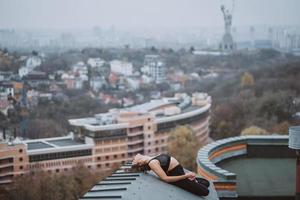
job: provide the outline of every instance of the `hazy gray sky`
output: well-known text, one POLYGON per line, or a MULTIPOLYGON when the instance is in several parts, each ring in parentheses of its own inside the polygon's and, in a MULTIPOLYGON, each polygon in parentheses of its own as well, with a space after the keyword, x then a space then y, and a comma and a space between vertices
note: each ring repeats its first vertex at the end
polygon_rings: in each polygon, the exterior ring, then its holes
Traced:
MULTIPOLYGON (((117 28, 146 27, 155 29, 161 27, 189 27, 212 26, 223 26, 223 20, 219 6, 223 3, 231 7, 231 0, 46 0, 0 0, 0 28, 90 28, 96 26, 105 27, 114 26, 117 28)), ((235 9, 233 19, 233 26, 250 25, 300 25, 300 0, 235 0, 235 9)))

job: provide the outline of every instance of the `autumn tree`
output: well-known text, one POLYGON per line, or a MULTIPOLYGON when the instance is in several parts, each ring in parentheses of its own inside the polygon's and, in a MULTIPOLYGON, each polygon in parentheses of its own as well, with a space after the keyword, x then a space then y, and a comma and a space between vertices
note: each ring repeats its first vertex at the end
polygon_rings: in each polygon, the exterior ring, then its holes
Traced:
POLYGON ((268 135, 268 132, 266 130, 256 126, 253 126, 249 127, 243 130, 241 133, 242 136, 249 135, 268 135))
POLYGON ((175 129, 175 130, 171 132, 168 145, 168 152, 177 159, 182 165, 184 167, 190 170, 195 170, 196 168, 196 159, 197 153, 200 147, 198 140, 193 131, 190 127, 186 126, 180 126, 175 129))
POLYGON ((241 84, 242 88, 245 88, 253 86, 255 82, 254 79, 254 78, 252 74, 248 72, 245 72, 241 78, 241 84))
POLYGON ((34 174, 27 174, 20 176, 15 177, 13 183, 8 187, 0 187, 0 194, 1 200, 40 200, 77 200, 81 197, 98 182, 108 175, 110 172, 93 171, 88 169, 85 166, 81 165, 63 173, 55 173, 50 174, 47 172, 37 172, 34 174))

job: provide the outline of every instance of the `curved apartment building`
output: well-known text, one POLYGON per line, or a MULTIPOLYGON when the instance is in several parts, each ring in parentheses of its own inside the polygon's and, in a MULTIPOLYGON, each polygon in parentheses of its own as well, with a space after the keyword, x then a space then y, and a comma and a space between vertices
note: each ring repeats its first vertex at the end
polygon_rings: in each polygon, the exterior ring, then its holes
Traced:
POLYGON ((168 139, 171 130, 180 125, 189 125, 194 131, 199 141, 204 145, 208 143, 209 139, 209 129, 211 98, 207 94, 201 93, 194 93, 191 97, 186 94, 177 94, 173 97, 154 100, 146 103, 127 108, 119 109, 112 109, 106 113, 97 114, 91 117, 76 119, 70 119, 69 123, 73 128, 73 133, 65 137, 49 138, 30 140, 16 140, 10 143, 3 141, 0 145, 0 183, 9 183, 13 176, 20 174, 42 170, 51 173, 56 173, 69 170, 78 164, 83 164, 92 169, 96 169, 107 170, 121 163, 125 163, 138 153, 153 155, 166 152, 168 139))
POLYGON ((74 127, 75 135, 92 141, 95 145, 95 151, 100 154, 104 154, 117 152, 117 147, 121 148, 127 152, 126 158, 131 159, 133 155, 139 153, 151 155, 166 152, 169 134, 171 130, 180 125, 189 125, 193 129, 201 144, 207 144, 209 139, 209 128, 210 114, 211 98, 207 94, 201 93, 194 93, 191 97, 186 94, 177 94, 171 98, 166 98, 155 100, 128 108, 120 109, 112 109, 107 113, 97 114, 93 117, 89 118, 74 119, 70 119, 69 123, 74 127))

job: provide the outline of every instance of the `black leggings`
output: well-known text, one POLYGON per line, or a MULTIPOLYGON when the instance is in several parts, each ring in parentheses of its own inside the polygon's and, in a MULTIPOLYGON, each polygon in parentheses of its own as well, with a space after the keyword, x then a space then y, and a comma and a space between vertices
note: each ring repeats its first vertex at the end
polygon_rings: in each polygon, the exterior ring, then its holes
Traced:
MULTIPOLYGON (((192 193, 199 196, 207 196, 209 193, 209 191, 207 187, 209 187, 209 181, 208 181, 204 179, 199 179, 198 183, 196 180, 190 180, 187 178, 188 179, 184 179, 174 182, 169 183, 192 193)), ((178 165, 167 173, 170 176, 177 176, 184 175, 185 173, 183 167, 180 165, 178 165)))

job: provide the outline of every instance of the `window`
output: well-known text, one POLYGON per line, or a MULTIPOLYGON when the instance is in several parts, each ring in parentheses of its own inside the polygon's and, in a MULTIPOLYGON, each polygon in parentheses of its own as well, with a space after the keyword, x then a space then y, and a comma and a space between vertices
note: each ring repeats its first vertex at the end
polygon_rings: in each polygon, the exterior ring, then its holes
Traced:
POLYGON ((97 160, 100 161, 101 159, 101 157, 97 157, 97 160))
POLYGON ((166 141, 163 139, 160 141, 163 143, 166 141))
POLYGON ((19 169, 22 170, 23 170, 23 166, 20 166, 19 169))
POLYGON ((107 166, 105 167, 109 167, 110 164, 108 163, 104 164, 107 166))
POLYGON ((62 152, 54 153, 42 154, 29 156, 29 160, 30 162, 34 162, 46 160, 52 160, 64 158, 68 158, 75 157, 91 155, 92 153, 91 149, 86 149, 88 150, 80 150, 74 151, 62 152))
POLYGON ((151 150, 148 150, 148 153, 151 153, 151 150))
POLYGON ((152 137, 150 136, 152 135, 148 134, 148 138, 152 137))
POLYGON ((151 126, 148 126, 148 130, 152 129, 151 128, 151 126))
POLYGON ((64 171, 68 171, 68 168, 64 168, 64 171))
POLYGON ((151 145, 151 142, 148 142, 148 145, 151 145))
POLYGON ((59 171, 59 169, 56 169, 56 173, 60 172, 59 171))
POLYGON ((114 155, 115 160, 117 157, 117 155, 114 155))
POLYGON ((19 149, 19 153, 22 153, 23 151, 23 149, 19 149))
POLYGON ((109 158, 109 156, 106 156, 106 160, 110 159, 109 158))
POLYGON ((101 164, 98 164, 97 167, 100 168, 101 168, 101 164))
POLYGON ((158 152, 159 148, 155 148, 156 152, 158 152))
POLYGON ((158 144, 158 140, 156 140, 155 143, 158 144))
POLYGON ((20 156, 19 161, 22 162, 23 160, 22 156, 21 158, 20 156))
POLYGON ((148 121, 151 121, 150 117, 149 119, 148 117, 148 121))
POLYGON ((124 152, 122 155, 123 159, 125 156, 124 152))

